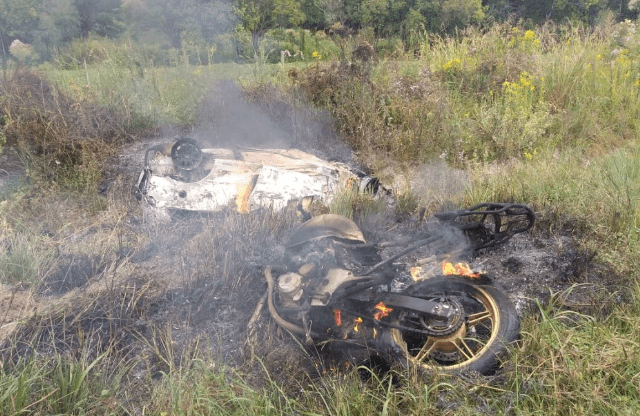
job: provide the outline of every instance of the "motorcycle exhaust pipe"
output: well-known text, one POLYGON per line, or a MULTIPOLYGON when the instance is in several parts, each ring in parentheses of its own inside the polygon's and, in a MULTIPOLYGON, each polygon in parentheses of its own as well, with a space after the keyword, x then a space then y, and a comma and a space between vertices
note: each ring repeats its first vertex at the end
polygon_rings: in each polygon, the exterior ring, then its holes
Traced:
POLYGON ((290 332, 300 335, 305 336, 305 342, 307 342, 310 337, 317 337, 317 334, 310 331, 308 333, 303 327, 287 321, 277 313, 273 300, 273 294, 275 285, 275 281, 272 274, 272 270, 278 266, 267 266, 264 271, 265 281, 266 279, 268 287, 267 302, 268 308, 271 315, 278 325, 290 332))

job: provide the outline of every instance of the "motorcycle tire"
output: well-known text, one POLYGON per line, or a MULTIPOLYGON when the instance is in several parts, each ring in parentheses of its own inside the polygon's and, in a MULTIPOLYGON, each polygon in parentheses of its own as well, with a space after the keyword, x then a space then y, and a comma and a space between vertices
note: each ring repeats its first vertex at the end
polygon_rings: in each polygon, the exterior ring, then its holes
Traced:
POLYGON ((445 276, 430 279, 415 284, 408 288, 405 293, 419 298, 446 302, 460 312, 447 322, 432 320, 415 312, 404 311, 400 312, 391 333, 394 344, 399 348, 403 360, 418 368, 432 371, 451 372, 461 372, 474 371, 483 374, 491 374, 498 368, 500 361, 514 341, 519 339, 519 319, 514 306, 506 293, 491 285, 479 285, 466 278, 445 276))

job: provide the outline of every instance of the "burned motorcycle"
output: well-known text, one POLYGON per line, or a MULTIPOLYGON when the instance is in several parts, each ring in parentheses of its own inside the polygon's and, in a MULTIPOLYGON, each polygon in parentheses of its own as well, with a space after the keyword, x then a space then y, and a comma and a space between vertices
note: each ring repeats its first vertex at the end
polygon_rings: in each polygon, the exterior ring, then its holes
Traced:
POLYGON ((348 218, 331 214, 317 216, 301 225, 291 237, 286 249, 284 264, 266 267, 264 274, 267 284, 266 302, 271 316, 279 326, 302 338, 306 344, 321 348, 334 347, 363 351, 367 354, 427 369, 442 371, 476 371, 484 374, 494 371, 507 348, 519 335, 519 318, 509 296, 494 285, 486 274, 473 272, 463 263, 454 264, 448 260, 505 243, 514 235, 532 228, 535 217, 530 207, 518 204, 485 203, 463 210, 441 213, 436 216, 438 220, 412 239, 369 244, 356 224, 348 218), (414 251, 432 253, 413 267, 396 262, 414 251), (383 259, 382 250, 396 250, 383 259))

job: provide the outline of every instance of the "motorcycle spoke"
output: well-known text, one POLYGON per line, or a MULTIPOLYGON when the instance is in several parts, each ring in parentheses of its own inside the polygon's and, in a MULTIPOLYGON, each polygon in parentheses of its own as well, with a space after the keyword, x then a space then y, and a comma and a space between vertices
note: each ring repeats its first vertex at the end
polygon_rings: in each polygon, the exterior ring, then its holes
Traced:
POLYGON ((423 361, 430 355, 434 348, 436 344, 437 343, 430 342, 427 339, 421 349, 418 353, 415 358, 419 361, 423 361))
POLYGON ((457 343, 454 344, 457 350, 468 360, 472 359, 475 355, 475 354, 468 345, 465 341, 464 339, 460 339, 460 345, 457 343))
POLYGON ((484 310, 486 311, 479 312, 468 316, 468 326, 474 326, 483 321, 488 319, 492 321, 493 321, 493 314, 488 310, 484 310))

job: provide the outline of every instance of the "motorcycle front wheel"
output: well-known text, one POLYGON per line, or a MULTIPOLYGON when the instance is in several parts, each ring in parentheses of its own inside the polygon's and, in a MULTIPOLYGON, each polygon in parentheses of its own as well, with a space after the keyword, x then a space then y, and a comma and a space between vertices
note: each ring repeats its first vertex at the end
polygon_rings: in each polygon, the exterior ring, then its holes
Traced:
POLYGON ((391 333, 393 341, 410 365, 429 370, 452 372, 471 371, 487 374, 494 372, 510 345, 519 338, 519 319, 515 309, 507 294, 493 286, 474 284, 473 280, 457 277, 443 276, 429 279, 412 285, 405 293, 411 296, 445 303, 456 312, 445 321, 432 319, 422 314, 412 311, 404 311, 399 314, 391 333))

